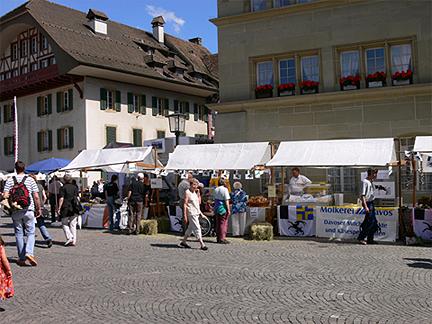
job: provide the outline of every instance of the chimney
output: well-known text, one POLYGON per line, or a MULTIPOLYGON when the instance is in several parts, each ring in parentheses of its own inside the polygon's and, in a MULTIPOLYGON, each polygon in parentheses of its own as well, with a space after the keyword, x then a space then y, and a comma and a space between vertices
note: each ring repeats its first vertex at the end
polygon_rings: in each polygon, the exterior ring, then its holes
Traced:
POLYGON ((162 16, 154 17, 151 23, 153 28, 153 35, 156 40, 158 40, 159 43, 164 43, 164 26, 165 22, 162 16))
POLYGON ((202 45, 202 38, 198 37, 193 38, 189 39, 189 42, 199 45, 202 45))
POLYGON ((105 35, 107 35, 107 25, 106 21, 110 18, 104 13, 100 11, 98 11, 94 9, 89 9, 87 16, 86 16, 89 21, 89 25, 93 32, 105 35))

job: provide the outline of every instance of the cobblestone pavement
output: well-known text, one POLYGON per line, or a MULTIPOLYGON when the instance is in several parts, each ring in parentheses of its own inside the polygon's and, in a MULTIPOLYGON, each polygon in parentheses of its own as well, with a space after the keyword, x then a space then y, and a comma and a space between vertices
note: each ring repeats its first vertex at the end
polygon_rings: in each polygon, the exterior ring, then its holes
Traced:
MULTIPOLYGON (((277 240, 270 242, 255 242, 233 239, 231 245, 219 245, 208 242, 209 252, 199 251, 197 243, 191 242, 195 249, 189 250, 177 248, 179 237, 168 235, 159 235, 154 237, 113 235, 96 230, 81 230, 77 247, 64 247, 59 244, 65 240, 60 228, 50 228, 57 243, 50 250, 40 245, 35 251, 40 266, 21 268, 12 263, 16 294, 14 298, 3 303, 4 312, 0 313, 0 323, 370 323, 432 323, 432 248, 410 247, 391 245, 362 246, 353 244, 321 242, 310 240, 277 240)), ((6 241, 8 257, 15 259, 16 253, 10 219, 1 219, 0 233, 6 241)))

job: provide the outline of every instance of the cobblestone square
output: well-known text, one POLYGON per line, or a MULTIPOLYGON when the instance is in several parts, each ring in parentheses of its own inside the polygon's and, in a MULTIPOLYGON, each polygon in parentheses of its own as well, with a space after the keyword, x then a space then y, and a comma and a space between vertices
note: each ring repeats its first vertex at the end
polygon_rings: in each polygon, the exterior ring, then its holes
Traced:
MULTIPOLYGON (((432 251, 430 247, 410 247, 394 245, 363 246, 347 243, 333 243, 311 240, 277 239, 271 242, 253 242, 235 238, 230 245, 212 244, 213 239, 208 239, 209 251, 199 251, 197 243, 192 242, 193 250, 176 248, 180 238, 172 235, 144 236, 132 236, 114 235, 97 230, 81 230, 78 234, 78 245, 74 247, 63 247, 64 237, 60 228, 49 228, 57 243, 49 250, 39 240, 35 252, 39 264, 36 268, 12 266, 16 291, 16 297, 1 304, 5 311, 0 314, 0 323, 432 323, 432 251)), ((15 240, 9 218, 1 218, 0 232, 7 243, 8 258, 16 260, 15 240)))

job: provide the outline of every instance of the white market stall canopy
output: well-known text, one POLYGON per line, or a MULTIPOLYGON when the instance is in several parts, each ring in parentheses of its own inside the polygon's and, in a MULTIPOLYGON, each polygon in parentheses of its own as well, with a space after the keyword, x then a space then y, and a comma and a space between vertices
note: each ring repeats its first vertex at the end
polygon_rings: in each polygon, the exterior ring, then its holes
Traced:
POLYGON ((251 143, 236 143, 214 144, 190 145, 180 145, 175 148, 174 152, 170 155, 168 163, 165 169, 170 170, 250 170, 257 166, 262 166, 270 160, 271 156, 271 148, 268 142, 255 142, 251 143))
MULTIPOLYGON (((71 161, 71 163, 59 171, 78 170, 90 170, 101 169, 110 172, 121 172, 126 168, 128 163, 135 163, 140 167, 147 169, 155 169, 155 155, 152 147, 133 147, 131 148, 101 149, 85 150, 79 153, 79 155, 71 161)), ((164 166, 156 159, 156 164, 159 168, 164 166)))
POLYGON ((432 153, 432 136, 417 136, 415 139, 414 149, 413 150, 414 152, 425 153, 432 153))
POLYGON ((392 162, 396 161, 396 155, 394 147, 394 140, 391 138, 380 138, 378 139, 358 139, 336 140, 300 141, 281 142, 281 143, 273 159, 266 164, 268 166, 294 166, 317 167, 344 166, 385 166, 392 162))

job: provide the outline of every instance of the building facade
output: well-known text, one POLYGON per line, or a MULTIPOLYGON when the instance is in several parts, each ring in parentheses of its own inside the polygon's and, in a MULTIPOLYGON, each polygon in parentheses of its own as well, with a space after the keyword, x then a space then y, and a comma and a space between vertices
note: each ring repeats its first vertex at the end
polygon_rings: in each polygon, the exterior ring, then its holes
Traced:
MULTIPOLYGON (((432 135, 432 3, 428 1, 350 0, 218 0, 218 17, 211 21, 218 27, 219 48, 218 54, 220 85, 220 103, 210 106, 217 111, 216 128, 216 142, 253 141, 275 141, 356 138, 391 137, 401 139, 401 150, 412 148, 415 135, 432 135)), ((430 184, 421 189, 426 192, 432 188, 430 184)))
POLYGON ((217 97, 218 85, 215 57, 202 45, 199 38, 185 41, 164 33, 162 16, 152 20, 153 32, 147 32, 110 21, 106 15, 96 10, 89 10, 88 14, 42 0, 32 0, 0 18, 0 54, 0 138, 0 171, 13 169, 14 149, 14 113, 13 97, 17 96, 19 158, 30 163, 49 157, 74 158, 82 149, 99 149, 113 142, 120 142, 142 147, 144 140, 171 136, 167 115, 177 112, 187 115, 185 131, 186 136, 208 137, 211 130, 211 115, 206 105, 217 97))

